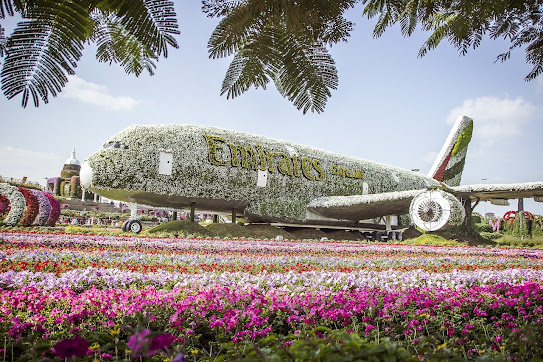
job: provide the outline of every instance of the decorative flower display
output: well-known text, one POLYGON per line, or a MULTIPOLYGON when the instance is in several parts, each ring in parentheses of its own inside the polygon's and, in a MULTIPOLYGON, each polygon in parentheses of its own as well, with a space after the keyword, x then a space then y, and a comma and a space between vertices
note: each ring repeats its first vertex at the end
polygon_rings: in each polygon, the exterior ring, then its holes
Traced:
POLYGON ((239 352, 238 359, 244 357, 244 346, 257 346, 280 335, 295 335, 320 327, 357 333, 372 345, 387 338, 422 360, 430 360, 446 346, 448 355, 460 359, 508 360, 531 359, 543 354, 541 340, 533 337, 540 330, 543 316, 543 249, 424 246, 375 243, 339 242, 153 238, 55 233, 25 232, 3 229, 0 233, 0 330, 6 350, 14 351, 13 360, 32 359, 22 348, 14 348, 37 336, 42 344, 51 346, 42 357, 102 359, 142 358, 169 359, 189 351, 195 357, 205 349, 208 360, 222 359, 220 346, 228 344, 239 352), (430 341, 422 349, 420 341, 430 341))
POLYGON ((53 196, 49 194, 44 192, 43 195, 47 198, 49 202, 51 207, 49 217, 46 223, 46 225, 50 226, 54 226, 58 220, 59 219, 61 210, 60 209, 60 203, 53 196))
POLYGON ((406 170, 357 158, 344 156, 309 147, 263 137, 217 128, 186 125, 155 125, 151 126, 132 126, 113 136, 106 145, 115 144, 119 147, 105 147, 87 159, 93 171, 93 187, 103 195, 114 199, 125 200, 127 196, 123 190, 148 193, 147 203, 154 205, 156 195, 176 195, 170 198, 173 208, 202 198, 222 200, 225 208, 232 207, 244 208, 248 215, 269 216, 286 220, 305 220, 308 203, 314 198, 326 196, 343 196, 367 193, 372 194, 402 190, 423 189, 430 185, 439 186, 439 182, 406 170), (173 166, 171 175, 159 174, 158 166, 161 152, 173 154, 173 166), (266 186, 257 186, 259 171, 268 172, 266 186))
POLYGON ((0 215, 3 214, 7 214, 9 211, 10 210, 9 205, 9 200, 2 195, 0 193, 0 215))
POLYGON ((49 218, 51 210, 51 205, 48 198, 44 195, 44 193, 38 190, 32 190, 33 194, 34 194, 38 201, 39 206, 39 210, 38 217, 36 223, 37 225, 41 226, 45 225, 47 221, 49 218))
POLYGON ((23 187, 18 187, 19 192, 24 196, 26 205, 25 213, 20 221, 23 226, 27 227, 32 225, 38 214, 39 210, 39 205, 36 197, 32 191, 23 187))
POLYGON ((0 183, 0 194, 7 198, 10 203, 10 210, 4 222, 7 226, 15 226, 23 216, 26 207, 25 198, 21 192, 17 188, 6 183, 0 183))

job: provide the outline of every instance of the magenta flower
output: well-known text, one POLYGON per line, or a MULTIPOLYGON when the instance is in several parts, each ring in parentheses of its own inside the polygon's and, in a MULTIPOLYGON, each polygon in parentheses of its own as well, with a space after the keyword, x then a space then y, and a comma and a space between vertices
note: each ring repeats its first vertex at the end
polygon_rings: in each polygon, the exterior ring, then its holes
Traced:
POLYGON ((133 335, 128 339, 127 344, 127 345, 135 354, 138 358, 140 352, 142 352, 148 344, 149 340, 148 335, 152 332, 148 329, 144 329, 144 330, 133 335))
POLYGON ((88 342, 84 338, 76 336, 76 337, 69 339, 65 339, 57 343, 54 347, 54 351, 57 356, 62 359, 67 358, 78 357, 82 357, 86 355, 88 350, 88 342))
POLYGON ((148 329, 144 329, 144 330, 135 334, 129 338, 127 342, 127 346, 134 352, 134 356, 138 357, 145 356, 149 357, 155 355, 157 351, 164 350, 170 346, 175 337, 170 334, 164 334, 149 338, 151 331, 148 329))
POLYGON ((164 350, 169 347, 172 343, 174 339, 174 336, 168 333, 167 334, 163 334, 158 336, 153 337, 150 344, 148 354, 150 356, 154 355, 158 350, 164 350))

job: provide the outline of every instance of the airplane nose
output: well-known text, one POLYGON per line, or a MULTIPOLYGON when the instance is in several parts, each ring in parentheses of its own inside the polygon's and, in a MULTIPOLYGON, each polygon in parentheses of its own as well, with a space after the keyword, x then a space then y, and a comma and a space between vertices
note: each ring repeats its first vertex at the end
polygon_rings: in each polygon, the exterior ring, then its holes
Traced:
POLYGON ((80 182, 83 187, 87 189, 89 189, 91 185, 92 181, 92 169, 90 165, 87 161, 84 161, 82 166, 80 170, 80 182))

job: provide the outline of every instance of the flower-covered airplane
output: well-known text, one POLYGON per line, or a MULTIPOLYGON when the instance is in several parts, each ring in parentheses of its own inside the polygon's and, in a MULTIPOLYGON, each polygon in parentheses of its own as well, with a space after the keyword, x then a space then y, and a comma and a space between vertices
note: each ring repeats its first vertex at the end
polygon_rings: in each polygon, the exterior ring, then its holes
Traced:
POLYGON ((132 126, 113 136, 102 148, 83 162, 80 174, 83 187, 105 197, 130 203, 133 216, 122 227, 137 232, 141 231, 141 223, 135 219, 137 203, 158 207, 177 209, 196 209, 214 212, 230 212, 244 216, 250 222, 268 222, 286 225, 333 227, 376 231, 378 238, 384 230, 389 238, 401 238, 401 232, 407 225, 399 225, 399 215, 408 214, 416 225, 425 230, 433 231, 462 223, 465 217, 465 207, 471 207, 471 201, 476 199, 502 202, 506 199, 532 197, 537 201, 543 201, 543 182, 500 185, 481 185, 459 186, 473 127, 473 119, 461 116, 457 120, 428 175, 353 157, 345 156, 301 145, 225 129, 191 125, 164 125, 132 126), (372 219, 384 217, 385 225, 379 225, 372 219))

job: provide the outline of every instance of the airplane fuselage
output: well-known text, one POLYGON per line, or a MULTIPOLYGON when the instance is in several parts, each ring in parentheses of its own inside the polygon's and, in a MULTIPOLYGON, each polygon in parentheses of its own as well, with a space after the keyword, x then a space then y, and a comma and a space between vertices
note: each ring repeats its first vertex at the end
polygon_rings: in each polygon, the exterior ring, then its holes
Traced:
POLYGON ((441 185, 436 180, 415 172, 362 159, 337 154, 306 146, 225 129, 190 125, 154 125, 150 126, 132 126, 115 135, 102 149, 88 158, 82 167, 81 178, 83 186, 100 195, 117 200, 178 209, 187 209, 193 204, 197 209, 229 213, 234 208, 251 220, 308 223, 311 218, 306 209, 311 200, 325 196, 348 196, 420 189, 441 185))

